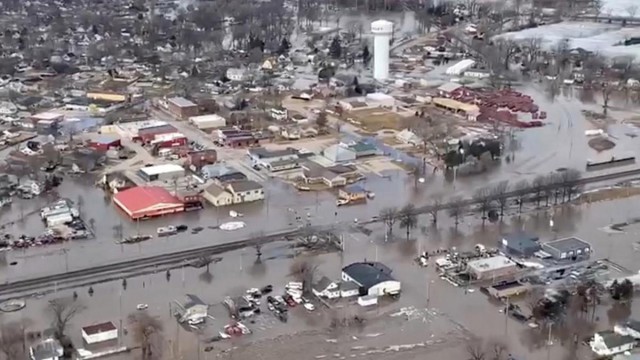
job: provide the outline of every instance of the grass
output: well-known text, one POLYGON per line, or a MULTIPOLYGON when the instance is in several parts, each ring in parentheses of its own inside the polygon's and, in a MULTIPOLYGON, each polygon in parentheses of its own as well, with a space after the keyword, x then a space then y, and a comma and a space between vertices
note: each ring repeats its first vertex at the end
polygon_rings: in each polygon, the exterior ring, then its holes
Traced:
POLYGON ((371 132, 376 132, 385 129, 399 129, 401 116, 387 110, 377 108, 373 109, 367 109, 351 111, 349 115, 359 123, 362 129, 371 132))

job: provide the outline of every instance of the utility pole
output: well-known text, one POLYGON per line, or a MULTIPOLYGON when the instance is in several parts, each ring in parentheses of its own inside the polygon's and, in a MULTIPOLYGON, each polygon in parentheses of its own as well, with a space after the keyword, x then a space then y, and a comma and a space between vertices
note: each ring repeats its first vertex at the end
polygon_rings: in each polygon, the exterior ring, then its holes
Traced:
POLYGON ((120 347, 122 343, 123 331, 122 309, 122 288, 120 288, 119 293, 119 330, 118 343, 119 347, 120 347))

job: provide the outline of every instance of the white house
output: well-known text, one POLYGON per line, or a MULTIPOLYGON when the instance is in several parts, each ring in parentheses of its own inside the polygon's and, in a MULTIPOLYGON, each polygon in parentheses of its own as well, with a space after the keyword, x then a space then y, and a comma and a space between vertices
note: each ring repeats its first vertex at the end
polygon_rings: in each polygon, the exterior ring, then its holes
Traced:
POLYGON ((635 340, 632 336, 621 335, 612 331, 609 330, 595 333, 589 344, 593 352, 600 356, 610 356, 631 350, 635 345, 635 340))
POLYGON ((324 275, 319 281, 312 286, 312 290, 315 295, 323 298, 332 299, 339 298, 341 294, 339 285, 324 275))
POLYGON ((265 196, 264 189, 262 185, 254 181, 248 180, 237 181, 231 182, 227 185, 226 189, 233 195, 233 200, 234 204, 251 202, 262 200, 266 197, 265 196))
POLYGON ((614 332, 621 335, 630 336, 636 339, 640 339, 640 321, 630 320, 623 324, 619 324, 614 326, 614 332))
POLYGON ((392 270, 383 264, 378 262, 359 262, 348 265, 342 269, 342 281, 347 282, 353 282, 359 286, 366 294, 378 296, 391 295, 398 295, 401 290, 401 283, 393 278, 391 275, 392 270))
POLYGON ((118 330, 116 326, 111 322, 106 322, 84 327, 81 329, 82 337, 85 343, 90 345, 114 340, 117 340, 118 336, 118 330))
POLYGON ((23 183, 20 187, 23 191, 32 193, 34 195, 39 195, 43 192, 44 192, 45 188, 44 184, 40 182, 32 180, 28 180, 23 183))

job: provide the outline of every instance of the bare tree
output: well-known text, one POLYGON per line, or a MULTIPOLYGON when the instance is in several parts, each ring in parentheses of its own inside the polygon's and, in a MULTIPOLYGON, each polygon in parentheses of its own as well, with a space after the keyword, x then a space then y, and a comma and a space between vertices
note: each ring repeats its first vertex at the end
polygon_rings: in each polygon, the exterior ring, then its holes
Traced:
POLYGON ((467 342, 466 348, 467 354, 469 356, 469 360, 485 360, 486 356, 485 349, 481 340, 474 340, 467 342))
POLYGON ((521 214, 522 212, 522 207, 526 196, 529 192, 531 188, 531 187, 530 183, 526 180, 520 180, 515 186, 516 193, 518 205, 518 213, 521 214))
POLYGON ((392 237, 393 228, 398 219, 398 209, 394 207, 388 207, 382 209, 380 213, 380 218, 385 224, 388 237, 392 237))
POLYGON ((431 215, 433 224, 437 224, 438 216, 439 211, 442 209, 442 195, 440 194, 434 194, 432 198, 431 204, 429 206, 429 212, 431 215))
POLYGON ((83 305, 72 298, 59 298, 57 299, 53 299, 49 301, 47 310, 52 317, 52 326, 58 339, 62 339, 65 335, 65 331, 69 322, 78 314, 86 308, 83 305))
POLYGON ((303 257, 298 259, 290 265, 290 271, 289 275, 293 277, 298 281, 303 282, 303 292, 309 294, 311 291, 318 266, 312 259, 307 257, 303 257))
POLYGON ((497 184, 491 189, 491 196, 498 202, 500 209, 500 217, 502 218, 504 215, 504 210, 508 203, 507 193, 509 189, 509 185, 508 181, 502 181, 497 184))
POLYGON ((487 217, 487 213, 492 210, 492 202, 493 200, 490 188, 481 188, 474 194, 473 199, 478 205, 478 209, 481 213, 482 220, 482 224, 484 227, 487 217))
POLYGON ((128 320, 134 341, 137 343, 141 350, 143 360, 151 359, 154 355, 159 356, 162 348, 162 336, 163 324, 159 319, 150 315, 146 312, 137 312, 129 315, 128 320))
POLYGON ((610 99, 612 92, 613 94, 614 86, 606 82, 602 84, 601 89, 601 93, 603 101, 603 106, 602 104, 603 111, 603 115, 607 117, 610 99))
POLYGON ((546 179, 544 175, 540 175, 535 178, 534 179, 531 184, 531 190, 534 192, 536 200, 536 206, 539 207, 540 205, 542 194, 545 188, 546 183, 546 179))
POLYGON ((17 322, 10 322, 2 325, 0 329, 0 351, 5 355, 6 359, 22 359, 26 358, 25 330, 23 325, 17 322))
POLYGON ((501 339, 493 339, 488 342, 487 346, 489 354, 491 360, 505 360, 508 354, 508 344, 501 339))
POLYGON ((567 169, 561 172, 561 178, 560 176, 562 190, 563 194, 562 197, 562 201, 571 201, 573 195, 579 192, 580 186, 580 182, 581 174, 579 170, 573 169, 567 169))
POLYGON ((636 15, 638 10, 638 5, 634 4, 629 6, 625 9, 630 18, 635 18, 636 15))
POLYGON ((460 197, 453 197, 449 202, 449 216, 453 218, 455 227, 457 229, 459 222, 460 217, 464 215, 466 209, 464 200, 460 197))
POLYGON ((409 240, 411 230, 417 226, 418 222, 416 209, 413 204, 406 204, 399 212, 400 226, 406 228, 406 240, 409 240))

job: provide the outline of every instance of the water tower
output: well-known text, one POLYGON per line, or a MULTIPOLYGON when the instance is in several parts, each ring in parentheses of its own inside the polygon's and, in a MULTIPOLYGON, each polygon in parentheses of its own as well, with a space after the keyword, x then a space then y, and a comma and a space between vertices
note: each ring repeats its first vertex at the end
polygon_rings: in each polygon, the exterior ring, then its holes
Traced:
POLYGON ((371 23, 371 30, 374 36, 374 72, 373 70, 374 79, 379 80, 384 80, 388 78, 389 74, 390 39, 393 33, 393 23, 386 20, 378 20, 371 23))

